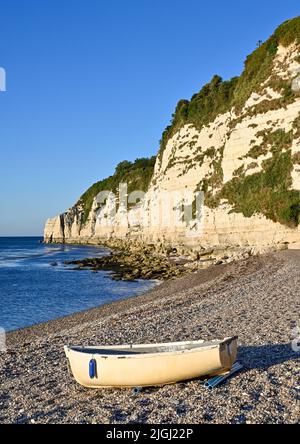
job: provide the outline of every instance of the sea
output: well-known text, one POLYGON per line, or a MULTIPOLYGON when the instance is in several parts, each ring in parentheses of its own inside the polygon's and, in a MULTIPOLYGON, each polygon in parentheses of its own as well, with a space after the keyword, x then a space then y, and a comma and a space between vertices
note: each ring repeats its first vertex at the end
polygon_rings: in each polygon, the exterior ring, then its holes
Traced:
POLYGON ((76 260, 91 257, 100 257, 109 253, 108 249, 95 246, 81 246, 49 244, 43 244, 41 237, 0 237, 0 329, 10 331, 55 319, 70 314, 140 294, 157 285, 156 281, 139 280, 134 282, 116 281, 109 278, 110 272, 102 271, 94 273, 89 270, 75 271, 72 266, 63 264, 65 261, 76 260))

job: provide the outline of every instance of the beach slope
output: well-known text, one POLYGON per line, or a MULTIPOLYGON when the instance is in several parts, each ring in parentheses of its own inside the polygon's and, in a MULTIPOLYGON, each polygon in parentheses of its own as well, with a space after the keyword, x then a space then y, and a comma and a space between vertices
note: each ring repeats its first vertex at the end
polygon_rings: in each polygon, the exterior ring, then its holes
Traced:
POLYGON ((0 353, 0 423, 15 423, 295 423, 300 422, 299 398, 300 384, 300 354, 292 350, 293 329, 300 323, 300 250, 278 252, 224 265, 220 265, 166 282, 144 295, 125 300, 26 329, 10 333, 7 339, 8 353, 0 353), (240 347, 238 359, 244 366, 243 371, 218 388, 208 392, 198 380, 157 388, 147 388, 135 397, 128 389, 89 390, 79 386, 69 374, 63 344, 112 344, 221 338, 238 334, 240 347))

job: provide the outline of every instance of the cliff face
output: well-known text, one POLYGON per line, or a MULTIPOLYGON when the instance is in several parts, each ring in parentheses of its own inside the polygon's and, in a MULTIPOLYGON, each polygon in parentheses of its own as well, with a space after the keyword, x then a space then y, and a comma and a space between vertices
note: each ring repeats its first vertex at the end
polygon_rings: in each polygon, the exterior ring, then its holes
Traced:
POLYGON ((300 19, 296 18, 281 25, 272 37, 247 58, 244 71, 240 77, 224 82, 217 76, 189 101, 183 100, 179 102, 171 124, 164 132, 160 149, 155 161, 138 165, 122 162, 123 174, 117 168, 115 176, 95 185, 67 212, 47 221, 45 228, 45 242, 82 242, 116 238, 136 239, 147 242, 157 242, 194 248, 213 246, 251 246, 259 250, 278 245, 300 241, 299 217, 300 211, 300 19), (116 214, 112 210, 115 198, 109 193, 102 200, 96 199, 97 193, 106 189, 116 191, 117 181, 129 183, 127 194, 135 190, 147 191, 137 205, 130 204, 128 213, 118 200, 116 214), (201 215, 193 210, 193 221, 187 221, 183 216, 184 212, 183 201, 192 209, 194 197, 201 191, 204 195, 204 204, 201 208, 201 215), (168 207, 162 205, 166 196, 172 196, 168 207))

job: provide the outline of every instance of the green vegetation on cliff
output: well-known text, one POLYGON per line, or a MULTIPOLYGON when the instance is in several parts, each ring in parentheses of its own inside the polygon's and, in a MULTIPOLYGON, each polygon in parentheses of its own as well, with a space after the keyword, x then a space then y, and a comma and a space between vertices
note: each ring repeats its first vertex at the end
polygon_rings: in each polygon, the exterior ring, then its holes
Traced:
MULTIPOLYGON (((224 81, 217 75, 196 94, 190 100, 180 100, 172 117, 171 123, 165 130, 162 136, 159 154, 160 159, 168 141, 183 125, 191 124, 200 130, 204 126, 214 121, 217 116, 233 109, 237 117, 231 121, 229 126, 232 128, 246 116, 251 116, 284 107, 295 100, 299 94, 292 91, 290 81, 282 79, 272 71, 274 59, 279 45, 286 47, 293 43, 300 44, 300 16, 281 24, 269 39, 248 56, 245 62, 244 70, 239 77, 235 77, 228 81, 224 81), (241 113, 246 102, 253 92, 262 93, 268 87, 281 94, 280 98, 263 100, 241 113)), ((283 129, 272 132, 271 130, 261 131, 255 135, 263 140, 261 144, 252 146, 247 156, 256 159, 270 152, 272 156, 262 161, 260 172, 251 175, 251 169, 259 165, 255 161, 251 162, 246 171, 243 166, 238 169, 234 178, 223 185, 223 173, 222 168, 223 148, 219 149, 211 163, 211 172, 201 179, 197 188, 205 192, 205 205, 211 208, 217 208, 222 198, 231 204, 234 212, 241 212, 246 218, 259 213, 274 221, 291 226, 298 225, 300 212, 300 195, 299 191, 291 189, 292 183, 291 174, 295 163, 299 162, 300 156, 290 154, 293 139, 299 136, 299 118, 294 121, 294 129, 286 133, 283 129)), ((282 65, 280 69, 284 70, 286 66, 282 65)))
POLYGON ((190 100, 180 100, 172 117, 171 123, 164 131, 161 139, 159 157, 161 157, 167 143, 170 138, 185 124, 191 124, 200 129, 211 122, 220 114, 228 111, 233 108, 238 114, 245 103, 250 96, 252 92, 260 92, 263 83, 270 77, 268 84, 263 86, 272 86, 276 91, 281 92, 283 97, 275 102, 271 101, 260 106, 261 109, 254 109, 253 112, 264 112, 268 106, 279 107, 293 100, 294 94, 289 84, 272 75, 272 65, 279 44, 287 46, 294 42, 300 43, 300 16, 285 22, 277 28, 273 35, 264 43, 259 46, 255 51, 246 58, 244 69, 240 77, 235 77, 227 81, 223 81, 221 77, 217 75, 196 94, 190 100))
POLYGON ((245 217, 249 217, 255 214, 262 214, 272 221, 281 223, 290 226, 297 226, 299 222, 300 210, 300 191, 291 189, 292 183, 291 175, 294 165, 298 162, 298 158, 297 154, 292 157, 291 148, 292 142, 295 135, 295 130, 298 131, 300 118, 297 118, 294 122, 292 131, 286 132, 281 128, 275 131, 267 130, 264 134, 258 133, 263 139, 262 143, 249 151, 246 157, 251 157, 255 159, 259 156, 269 153, 273 155, 262 161, 261 165, 262 169, 258 172, 253 174, 246 174, 247 172, 243 166, 235 171, 235 177, 220 187, 220 183, 213 184, 220 188, 217 192, 213 193, 205 188, 204 184, 212 185, 215 174, 206 183, 204 179, 200 184, 205 192, 205 204, 213 208, 219 205, 221 199, 226 199, 232 206, 232 211, 242 213, 245 217))
POLYGON ((156 158, 155 156, 148 158, 140 158, 135 160, 134 162, 124 161, 118 164, 113 175, 94 184, 82 195, 76 205, 77 206, 82 206, 84 212, 82 221, 83 225, 86 221, 92 206, 94 198, 102 191, 111 191, 115 193, 117 192, 120 183, 127 183, 128 187, 128 194, 136 190, 147 191, 150 181, 152 177, 156 158))
MULTIPOLYGON (((300 137, 300 117, 294 121, 293 130, 287 132, 280 130, 272 131, 268 129, 258 132, 255 137, 261 137, 262 143, 257 143, 254 139, 246 157, 253 159, 246 168, 242 165, 230 181, 223 184, 222 160, 225 145, 218 148, 212 147, 204 152, 199 151, 192 160, 186 162, 184 174, 197 163, 202 163, 204 158, 210 158, 210 172, 200 179, 197 189, 205 191, 205 204, 211 208, 216 208, 224 198, 230 204, 233 212, 240 212, 247 217, 257 214, 262 214, 273 221, 292 226, 298 225, 300 212, 300 192, 292 189, 292 172, 294 164, 300 164, 300 154, 292 155, 291 146, 294 138, 300 137), (273 154, 260 163, 258 158, 269 153, 273 154), (251 170, 260 166, 261 170, 251 175, 251 170)), ((247 117, 284 107, 300 96, 292 90, 290 80, 283 80, 273 69, 273 64, 279 45, 286 47, 293 43, 300 44, 300 16, 281 24, 271 37, 246 58, 244 69, 241 75, 225 82, 217 75, 189 100, 180 100, 177 105, 170 124, 163 133, 158 156, 160 160, 168 141, 182 126, 189 124, 199 129, 213 122, 218 115, 234 110, 235 116, 229 123, 229 134, 236 124, 247 117), (273 98, 266 95, 266 99, 254 104, 245 111, 244 105, 253 92, 266 94, 267 86, 280 93, 280 97, 273 98)), ((128 183, 128 193, 137 190, 147 191, 152 177, 156 158, 152 157, 148 159, 138 159, 134 162, 123 161, 118 165, 113 175, 92 185, 81 197, 76 205, 83 208, 82 224, 86 222, 95 196, 102 191, 109 190, 116 192, 120 183, 128 183)), ((167 169, 177 163, 175 149, 168 163, 167 169)), ((190 147, 196 144, 197 134, 192 140, 184 142, 181 147, 188 143, 190 147)), ((281 61, 280 69, 284 72, 286 68, 281 61)), ((248 126, 256 127, 253 123, 248 126)))

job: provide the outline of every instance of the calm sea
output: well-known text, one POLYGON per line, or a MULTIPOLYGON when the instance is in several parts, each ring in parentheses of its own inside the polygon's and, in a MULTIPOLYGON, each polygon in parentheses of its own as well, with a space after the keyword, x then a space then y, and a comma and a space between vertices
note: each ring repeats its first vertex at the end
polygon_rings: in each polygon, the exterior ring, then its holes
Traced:
POLYGON ((142 293, 157 284, 152 281, 141 281, 133 282, 113 281, 107 277, 109 272, 73 271, 64 265, 64 261, 80 259, 87 257, 99 257, 109 252, 106 248, 64 245, 45 245, 39 242, 42 238, 33 237, 7 238, 0 238, 0 327, 8 331, 46 321, 104 304, 113 301, 122 299, 142 293))

